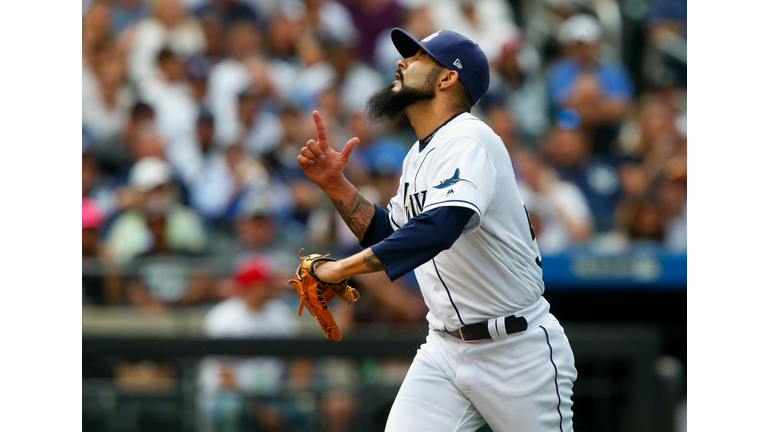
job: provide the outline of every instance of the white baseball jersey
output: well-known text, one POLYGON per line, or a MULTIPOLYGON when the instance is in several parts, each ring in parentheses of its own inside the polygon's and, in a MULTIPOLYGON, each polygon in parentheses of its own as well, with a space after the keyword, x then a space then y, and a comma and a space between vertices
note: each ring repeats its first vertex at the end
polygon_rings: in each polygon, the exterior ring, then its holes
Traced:
POLYGON ((501 139, 484 123, 469 113, 463 113, 440 128, 421 152, 418 141, 410 150, 403 163, 403 171, 397 194, 388 205, 391 226, 396 230, 421 212, 443 206, 458 206, 472 209, 475 213, 461 235, 451 247, 414 270, 429 311, 427 318, 432 329, 453 331, 462 326, 512 314, 536 302, 544 292, 540 256, 528 215, 517 187, 510 157, 501 139))

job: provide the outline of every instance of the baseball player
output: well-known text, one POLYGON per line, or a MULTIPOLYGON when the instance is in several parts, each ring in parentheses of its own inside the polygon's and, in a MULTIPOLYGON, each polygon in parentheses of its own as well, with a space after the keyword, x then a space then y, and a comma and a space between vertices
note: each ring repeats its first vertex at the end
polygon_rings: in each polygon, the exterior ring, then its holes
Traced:
POLYGON ((313 112, 318 140, 309 140, 296 159, 308 177, 324 191, 365 250, 342 260, 320 262, 313 269, 318 281, 336 283, 356 274, 384 271, 392 281, 414 269, 428 309, 429 329, 426 341, 419 349, 393 405, 387 423, 386 431, 475 431, 487 422, 495 431, 572 431, 571 395, 576 373, 571 347, 558 320, 551 314, 543 295, 542 264, 533 229, 518 190, 510 158, 500 138, 469 111, 489 89, 489 67, 486 57, 476 43, 452 31, 439 31, 419 41, 397 28, 390 35, 401 56, 393 84, 370 97, 366 113, 371 122, 405 114, 419 137, 404 160, 398 191, 385 210, 366 199, 341 173, 359 139, 351 138, 339 153, 327 142, 325 128, 318 112, 313 112))

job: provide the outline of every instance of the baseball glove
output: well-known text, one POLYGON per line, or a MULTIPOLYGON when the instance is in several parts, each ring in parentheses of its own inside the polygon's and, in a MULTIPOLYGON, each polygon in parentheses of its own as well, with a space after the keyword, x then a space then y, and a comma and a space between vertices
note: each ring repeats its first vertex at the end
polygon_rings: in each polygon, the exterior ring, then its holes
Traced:
POLYGON ((297 314, 301 317, 304 306, 313 315, 320 325, 324 332, 326 337, 339 341, 341 337, 340 331, 328 306, 332 298, 339 296, 350 304, 359 298, 358 291, 348 285, 348 278, 337 283, 330 283, 319 280, 316 276, 314 271, 316 266, 321 263, 335 260, 326 255, 313 254, 303 257, 301 255, 303 248, 298 253, 301 261, 294 278, 287 283, 294 284, 301 301, 297 314))

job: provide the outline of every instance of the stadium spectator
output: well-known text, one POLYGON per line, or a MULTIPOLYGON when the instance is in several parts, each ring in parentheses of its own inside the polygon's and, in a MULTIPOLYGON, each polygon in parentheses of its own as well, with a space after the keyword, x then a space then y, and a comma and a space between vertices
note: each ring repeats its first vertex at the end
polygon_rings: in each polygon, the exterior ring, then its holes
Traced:
POLYGON ((637 199, 646 195, 649 189, 650 184, 650 180, 647 175, 641 164, 637 159, 629 158, 621 162, 618 168, 619 181, 620 181, 623 199, 637 199))
POLYGON ((285 105, 280 109, 279 116, 282 128, 284 132, 281 142, 263 157, 271 175, 289 187, 294 207, 292 218, 305 225, 310 214, 324 199, 323 194, 306 177, 296 162, 296 156, 303 145, 306 137, 312 127, 306 117, 302 118, 301 112, 295 106, 285 105))
POLYGON ((208 80, 212 66, 211 60, 204 56, 194 56, 187 61, 185 66, 187 78, 190 84, 192 97, 197 104, 199 109, 209 110, 210 102, 208 92, 208 80))
POLYGON ((121 299, 120 282, 116 269, 112 263, 107 252, 104 248, 101 240, 100 231, 105 221, 105 215, 94 200, 87 198, 83 198, 82 203, 82 256, 83 266, 82 285, 84 302, 95 304, 115 304, 121 299))
POLYGON ((478 44, 488 58, 489 63, 495 62, 500 52, 502 46, 508 37, 517 31, 514 21, 514 13, 508 2, 501 0, 428 0, 432 22, 440 24, 438 29, 449 29, 465 36, 478 44))
POLYGON ((89 198, 95 202, 100 211, 104 213, 104 218, 108 220, 116 213, 123 209, 129 196, 121 193, 122 189, 114 189, 104 177, 98 164, 91 151, 91 144, 85 132, 83 136, 82 159, 82 195, 83 199, 89 198))
POLYGON ((188 187, 195 183, 201 176, 206 166, 210 165, 220 151, 216 146, 214 139, 214 118, 208 111, 202 111, 197 117, 194 134, 183 136, 172 141, 167 149, 167 160, 178 174, 183 183, 188 187))
POLYGON ((363 165, 367 171, 368 176, 367 183, 375 190, 374 194, 366 195, 374 202, 386 208, 391 198, 396 195, 399 184, 399 179, 402 168, 402 164, 408 151, 408 146, 396 139, 384 136, 378 137, 364 148, 357 147, 358 157, 362 157, 363 165))
POLYGON ((628 73, 623 66, 600 56, 600 47, 602 32, 599 22, 593 16, 578 14, 567 19, 560 27, 558 37, 564 56, 549 67, 548 80, 551 108, 555 113, 564 108, 571 108, 578 112, 582 120, 582 127, 594 136, 593 152, 607 155, 611 153, 611 145, 618 132, 618 122, 625 113, 634 95, 634 88, 628 73))
POLYGON ((201 53, 205 46, 205 39, 201 27, 195 18, 188 14, 180 0, 150 0, 151 15, 137 23, 132 40, 131 50, 128 59, 128 68, 130 79, 136 83, 140 83, 155 71, 157 55, 166 46, 177 55, 185 59, 195 54, 201 53))
POLYGON ((174 185, 171 167, 164 160, 149 157, 138 160, 129 173, 129 186, 139 194, 138 205, 120 215, 112 225, 107 236, 107 246, 117 262, 124 265, 140 255, 151 253, 177 253, 198 254, 204 252, 206 245, 206 236, 201 220, 193 210, 180 204, 177 190, 174 185))
POLYGON ((272 91, 271 79, 268 75, 265 62, 261 53, 262 37, 256 26, 248 22, 239 22, 230 28, 227 34, 228 57, 215 65, 210 71, 209 88, 210 108, 216 120, 216 139, 226 145, 238 139, 241 132, 241 114, 239 99, 241 95, 250 92, 255 98, 263 98, 268 96, 272 91))
POLYGON ((573 183, 579 188, 586 198, 595 221, 595 228, 597 232, 605 232, 611 230, 614 226, 614 211, 620 197, 621 192, 618 174, 610 161, 599 155, 591 153, 592 146, 587 135, 581 128, 579 114, 572 110, 563 110, 558 116, 557 124, 552 128, 546 141, 544 150, 547 159, 555 168, 562 179, 573 183))
MULTIPOLYGON (((518 132, 518 126, 516 117, 509 109, 502 105, 492 105, 485 113, 486 122, 492 129, 502 140, 509 154, 512 155, 517 151, 520 146, 520 140, 518 132)), ((515 162, 513 159, 513 167, 515 162)))
POLYGON ((137 101, 130 107, 129 115, 125 124, 119 137, 102 146, 94 145, 93 150, 94 155, 102 168, 107 174, 121 179, 125 176, 135 160, 134 154, 133 150, 137 141, 140 140, 140 133, 145 133, 154 130, 155 113, 153 108, 149 105, 141 101, 137 101))
MULTIPOLYGON (((402 18, 399 27, 415 38, 420 40, 430 35, 435 31, 427 2, 415 2, 412 4, 404 4, 405 8, 402 12, 402 18)), ((372 64, 383 78, 385 82, 389 82, 389 79, 394 79, 395 68, 392 66, 402 57, 392 43, 391 39, 390 30, 380 32, 374 47, 374 56, 372 60, 372 64)))
POLYGON ((376 72, 358 58, 359 42, 356 37, 350 36, 344 39, 339 39, 335 37, 321 37, 321 45, 324 51, 326 61, 330 67, 331 85, 338 87, 343 105, 350 111, 363 111, 368 97, 377 89, 383 87, 384 83, 376 72))
POLYGON ((261 156, 273 149, 282 139, 284 132, 277 116, 265 107, 266 96, 255 88, 249 88, 238 95, 238 107, 236 123, 231 136, 221 136, 222 143, 230 142, 236 137, 240 137, 249 153, 261 156))
POLYGON ((128 142, 129 151, 133 160, 137 161, 144 158, 152 158, 165 159, 165 142, 158 131, 154 122, 145 122, 139 125, 132 140, 128 142))
POLYGON ((272 30, 277 32, 270 35, 268 41, 270 53, 273 54, 270 65, 272 82, 276 90, 276 96, 281 102, 288 103, 304 108, 313 107, 319 93, 328 87, 328 74, 319 40, 314 37, 308 27, 304 26, 304 17, 303 13, 280 12, 273 22, 272 30))
POLYGON ((82 119, 83 125, 93 137, 97 146, 102 147, 110 145, 119 138, 127 122, 135 97, 126 78, 124 56, 115 42, 108 39, 102 39, 92 47, 91 55, 83 65, 82 119))
POLYGON ((645 95, 639 102, 638 118, 629 120, 623 127, 620 141, 622 150, 628 155, 627 161, 621 165, 619 172, 625 196, 638 198, 652 190, 653 184, 661 178, 672 180, 686 179, 687 140, 685 134, 685 114, 677 114, 678 110, 671 101, 657 93, 645 95))
POLYGON ((648 196, 622 202, 617 211, 624 232, 630 241, 652 242, 661 244, 664 240, 664 221, 661 206, 658 200, 652 194, 648 196))
POLYGON ((291 60, 296 56, 297 50, 297 46, 300 35, 300 27, 298 14, 283 10, 280 10, 273 15, 271 20, 265 33, 265 50, 271 58, 282 60, 291 60))
POLYGON ((156 115, 154 109, 146 103, 142 101, 137 101, 131 108, 129 120, 123 132, 123 141, 128 142, 132 141, 137 133, 140 126, 148 124, 154 124, 156 115))
POLYGON ((213 295, 213 282, 204 267, 193 266, 178 258, 198 255, 205 251, 207 239, 202 223, 196 213, 178 202, 178 190, 174 185, 170 166, 163 160, 155 158, 143 158, 136 163, 129 174, 129 185, 138 193, 138 205, 120 215, 111 226, 106 239, 108 250, 127 277, 126 282, 128 299, 132 304, 150 311, 162 311, 166 306, 180 304, 192 304, 208 301, 213 295))
POLYGON ((657 61, 646 59, 646 64, 657 66, 653 68, 647 68, 647 73, 649 80, 658 85, 669 85, 673 84, 685 86, 687 82, 687 0, 661 0, 654 3, 647 16, 646 29, 647 37, 650 43, 657 50, 649 55, 660 56, 663 67, 659 67, 657 61))
POLYGON ((351 37, 354 38, 358 37, 358 29, 355 27, 352 16, 347 8, 339 2, 332 0, 303 0, 303 15, 301 24, 302 28, 306 28, 313 38, 319 38, 328 36, 337 40, 347 40, 351 37))
POLYGON ((190 201, 193 206, 206 220, 221 222, 231 221, 235 215, 239 204, 250 191, 261 190, 271 186, 278 187, 282 186, 277 180, 271 179, 263 161, 248 154, 242 144, 236 143, 222 149, 217 149, 206 158, 206 162, 197 178, 190 186, 190 201))
POLYGON ((212 12, 208 13, 202 13, 198 18, 202 29, 205 41, 204 47, 202 55, 212 66, 227 58, 227 45, 226 34, 227 30, 222 22, 220 16, 215 13, 212 12))
POLYGON ((665 179, 658 182, 655 187, 655 194, 658 196, 664 223, 664 230, 665 246, 671 250, 678 251, 685 251, 687 248, 687 188, 686 181, 682 179, 672 180, 665 179))
MULTIPOLYGON (((283 359, 266 357, 241 358, 216 357, 205 359, 201 364, 199 377, 201 406, 205 419, 217 430, 284 430, 293 422, 304 420, 280 409, 286 406, 278 403, 277 394, 286 387, 289 366, 283 359)), ((278 283, 281 279, 275 277, 276 272, 266 255, 254 255, 239 262, 233 274, 233 284, 236 288, 236 294, 216 305, 207 314, 203 325, 206 336, 212 338, 292 338, 298 334, 299 327, 295 311, 275 295, 279 292, 278 283)))
POLYGON ((677 133, 675 126, 676 109, 670 102, 660 95, 651 93, 643 96, 637 102, 636 114, 627 120, 624 125, 621 138, 621 150, 630 155, 641 158, 651 151, 658 141, 667 140, 671 136, 677 133))
POLYGON ((148 6, 146 1, 142 0, 116 0, 111 2, 111 25, 112 29, 115 34, 120 34, 136 24, 144 18, 148 12, 148 6))
POLYGON ((297 253, 303 241, 303 231, 298 237, 291 231, 297 227, 286 225, 285 220, 280 217, 280 205, 273 192, 262 190, 255 190, 243 197, 236 210, 236 215, 232 223, 236 235, 234 239, 222 238, 214 247, 214 255, 228 257, 229 262, 237 262, 246 256, 254 254, 268 254, 274 266, 280 271, 294 272, 296 267, 297 253))
POLYGON ((355 163, 347 169, 347 176, 359 183, 369 184, 371 175, 371 160, 368 156, 368 152, 374 148, 379 140, 383 130, 380 125, 370 123, 366 121, 364 112, 360 111, 355 111, 348 114, 345 118, 346 122, 346 136, 355 136, 359 138, 359 143, 356 147, 356 152, 351 155, 355 163))
POLYGON ((211 15, 216 15, 219 21, 223 24, 224 28, 230 28, 235 22, 247 21, 254 25, 259 25, 261 20, 257 11, 252 5, 240 0, 211 0, 202 5, 195 10, 195 15, 201 17, 211 15))
POLYGON ((403 8, 397 1, 391 0, 375 0, 353 1, 348 0, 341 3, 349 10, 354 25, 358 31, 358 47, 359 59, 366 63, 370 63, 373 59, 374 50, 376 41, 380 34, 384 33, 389 34, 388 30, 399 25, 401 20, 401 16, 404 12, 403 8))
POLYGON ((545 134, 549 125, 546 78, 540 70, 540 57, 534 48, 523 40, 521 32, 517 31, 510 34, 506 41, 501 47, 499 55, 491 70, 491 79, 488 92, 482 101, 481 105, 491 104, 503 105, 514 114, 521 138, 529 146, 533 146, 539 138, 545 134))
POLYGON ((157 57, 158 70, 142 81, 140 91, 141 99, 152 105, 156 115, 156 125, 160 136, 167 142, 193 134, 195 123, 199 109, 198 103, 193 94, 191 85, 188 80, 184 60, 167 48, 162 48, 157 57))
POLYGON ((518 184, 522 198, 529 213, 535 213, 539 221, 539 228, 535 232, 536 240, 540 250, 544 254, 555 254, 561 252, 571 245, 583 243, 590 239, 593 229, 592 216, 587 201, 579 188, 571 183, 560 180, 556 171, 545 163, 539 155, 524 150, 515 153, 516 165, 519 169, 518 184))
POLYGON ((114 28, 112 28, 110 22, 112 15, 109 4, 103 0, 98 0, 92 2, 87 8, 83 16, 82 25, 82 52, 84 62, 89 63, 93 54, 93 50, 95 46, 103 41, 111 39, 114 32, 114 28))

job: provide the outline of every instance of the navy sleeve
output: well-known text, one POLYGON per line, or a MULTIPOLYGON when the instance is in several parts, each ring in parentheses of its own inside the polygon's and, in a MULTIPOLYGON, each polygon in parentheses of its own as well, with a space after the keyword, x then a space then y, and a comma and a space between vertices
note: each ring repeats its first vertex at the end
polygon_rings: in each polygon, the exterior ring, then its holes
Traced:
POLYGON ((389 220, 389 213, 378 205, 374 203, 375 209, 375 213, 364 235, 363 239, 359 243, 362 248, 366 248, 378 243, 389 236, 394 232, 389 220))
POLYGON ((395 280, 431 259, 444 250, 450 248, 460 235, 475 212, 470 209, 462 207, 446 206, 429 210, 411 219, 401 228, 396 231, 390 236, 371 247, 374 254, 382 263, 389 278, 395 280))

